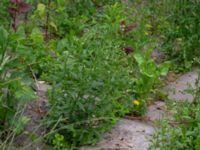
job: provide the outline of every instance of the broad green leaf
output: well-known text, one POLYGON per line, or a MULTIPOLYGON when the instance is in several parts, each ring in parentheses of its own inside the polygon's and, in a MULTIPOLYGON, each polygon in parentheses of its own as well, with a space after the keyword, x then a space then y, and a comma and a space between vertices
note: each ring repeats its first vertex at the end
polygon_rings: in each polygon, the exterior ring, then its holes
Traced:
POLYGON ((145 75, 151 78, 157 76, 157 72, 156 69, 157 71, 156 64, 152 61, 148 61, 140 65, 140 72, 145 75))
POLYGON ((57 27, 55 23, 51 21, 50 24, 51 28, 52 26, 57 32, 57 27))
POLYGON ((38 12, 40 16, 44 16, 46 8, 46 6, 44 4, 40 3, 37 5, 37 12, 38 12))
POLYGON ((138 64, 140 65, 144 62, 144 58, 141 53, 135 53, 134 56, 135 59, 138 64))

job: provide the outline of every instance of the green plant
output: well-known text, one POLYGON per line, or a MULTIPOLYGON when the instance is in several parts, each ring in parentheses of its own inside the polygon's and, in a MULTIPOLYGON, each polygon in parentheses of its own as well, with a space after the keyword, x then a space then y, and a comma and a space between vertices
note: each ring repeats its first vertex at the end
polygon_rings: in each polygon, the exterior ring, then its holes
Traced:
POLYGON ((53 140, 54 149, 57 150, 64 150, 62 149, 66 148, 66 146, 64 136, 57 133, 56 132, 55 137, 53 140))
POLYGON ((168 59, 173 60, 174 67, 176 70, 183 71, 186 69, 190 69, 192 65, 198 63, 200 53, 199 52, 199 39, 200 33, 199 26, 200 16, 198 12, 200 11, 200 1, 194 1, 196 0, 188 1, 159 1, 155 0, 150 3, 154 3, 150 6, 152 6, 152 13, 156 21, 157 25, 158 32, 160 32, 160 36, 162 44, 162 48, 164 52, 168 58, 168 59))
MULTIPOLYGON (((49 74, 51 75, 46 78, 52 85, 52 89, 48 92, 49 100, 49 109, 48 116, 43 120, 48 123, 48 127, 50 130, 53 126, 58 134, 63 136, 69 147, 72 147, 87 144, 95 144, 100 135, 111 127, 119 117, 130 111, 139 110, 142 114, 146 111, 138 108, 146 105, 147 101, 145 98, 152 90, 160 75, 164 75, 168 69, 168 63, 162 64, 158 66, 152 60, 149 52, 145 52, 143 58, 143 54, 139 52, 144 43, 148 41, 147 38, 148 38, 142 30, 144 26, 136 28, 131 26, 131 20, 128 24, 128 19, 125 14, 124 7, 118 3, 104 7, 103 13, 99 13, 97 18, 94 18, 92 27, 85 29, 81 36, 77 35, 72 32, 63 39, 57 42, 57 54, 53 62, 50 67, 49 74), (132 99, 137 98, 143 98, 142 105, 137 107, 132 105, 132 99), (131 36, 142 40, 136 44, 130 40, 131 36), (124 20, 127 22, 125 28, 130 30, 123 31, 121 25, 124 20), (129 40, 130 47, 126 45, 127 40, 129 40), (138 33, 142 31, 142 35, 138 33)), ((47 137, 50 143, 55 139, 54 134, 47 137)))
MULTIPOLYGON (((154 37, 151 36, 151 26, 148 19, 149 11, 139 1, 131 2, 123 2, 116 0, 107 1, 103 0, 26 0, 11 0, 9 5, 5 0, 0 6, 7 12, 7 16, 10 13, 10 18, 0 18, 9 21, 15 32, 9 31, 6 25, 0 29, 1 34, 0 45, 1 50, 0 95, 1 100, 0 107, 1 130, 6 134, 8 126, 13 138, 9 141, 6 139, 4 143, 10 142, 10 147, 15 135, 20 133, 23 129, 23 126, 30 120, 18 111, 22 109, 29 99, 34 99, 34 95, 32 92, 32 78, 36 81, 41 78, 48 81, 51 87, 48 92, 48 113, 43 121, 48 133, 42 138, 46 138, 47 142, 55 149, 73 149, 79 145, 88 144, 94 144, 100 135, 107 130, 123 115, 131 111, 136 112, 141 115, 145 113, 149 97, 154 90, 158 82, 159 76, 166 74, 170 63, 157 65, 151 58, 151 52, 147 49, 153 49, 154 43, 154 37), (26 12, 30 11, 22 15, 22 12, 26 12), (9 12, 5 9, 10 8, 9 12), (17 123, 14 126, 13 121, 17 123)), ((6 13, 0 10, 0 14, 6 13)))
POLYGON ((127 92, 130 87, 130 81, 129 70, 126 66, 128 62, 123 53, 120 49, 116 40, 117 39, 105 39, 104 41, 105 36, 109 36, 115 32, 110 31, 107 33, 101 29, 101 26, 97 26, 83 37, 79 39, 73 36, 68 40, 64 40, 70 44, 66 44, 66 51, 63 52, 57 61, 56 70, 53 71, 54 73, 50 80, 52 80, 53 84, 49 97, 50 107, 49 115, 47 119, 51 122, 50 126, 54 125, 57 118, 61 117, 61 121, 58 123, 56 128, 60 129, 59 134, 63 135, 68 143, 73 145, 94 144, 99 135, 112 126, 116 119, 128 111, 131 98, 127 92), (71 124, 72 124, 69 128, 63 129, 61 128, 71 124), (115 45, 110 45, 111 40, 115 45), (98 42, 94 37, 98 38, 98 42))
POLYGON ((25 117, 21 116, 21 115, 26 103, 35 98, 35 96, 32 90, 28 84, 27 79, 26 77, 26 81, 21 71, 15 70, 18 65, 20 65, 20 63, 14 63, 16 59, 16 55, 9 55, 10 50, 14 50, 11 43, 13 42, 12 39, 15 34, 16 33, 9 33, 4 27, 0 27, 0 37, 1 35, 0 42, 0 134, 3 135, 0 139, 0 144, 1 146, 5 146, 5 142, 12 142, 12 137, 13 137, 17 134, 23 129, 23 125, 27 123, 28 120, 25 117), (1 144, 4 143, 3 145, 1 144))
POLYGON ((156 89, 156 85, 157 85, 161 82, 159 79, 160 76, 164 76, 166 75, 168 71, 170 66, 170 62, 166 62, 159 65, 158 65, 150 58, 151 51, 146 51, 142 53, 140 52, 138 52, 134 54, 134 57, 138 65, 138 69, 139 71, 136 78, 135 79, 134 84, 135 82, 134 87, 133 89, 135 94, 136 99, 140 100, 141 102, 141 104, 140 111, 137 111, 137 113, 142 114, 144 114, 146 109, 147 100, 152 92, 153 94, 155 89, 156 89))
POLYGON ((9 17, 8 12, 7 14, 7 9, 9 2, 8 0, 2 0, 0 4, 0 9, 1 7, 0 14, 0 19, 1 25, 3 25, 8 26, 9 24, 9 22, 7 18, 9 17))
POLYGON ((9 4, 10 6, 8 7, 8 11, 10 15, 12 21, 11 22, 11 26, 12 28, 16 33, 17 29, 17 21, 19 20, 17 20, 19 16, 21 13, 25 13, 29 11, 31 9, 31 5, 30 5, 26 3, 22 0, 10 0, 9 4))
POLYGON ((182 102, 173 102, 174 104, 170 108, 173 113, 174 111, 174 115, 169 118, 164 119, 160 124, 160 128, 152 140, 152 144, 151 149, 160 148, 158 149, 171 150, 182 150, 186 149, 191 150, 199 150, 199 145, 200 125, 199 123, 200 119, 200 100, 199 77, 196 83, 196 87, 198 87, 194 90, 190 90, 194 96, 194 98, 193 102, 184 101, 182 102))

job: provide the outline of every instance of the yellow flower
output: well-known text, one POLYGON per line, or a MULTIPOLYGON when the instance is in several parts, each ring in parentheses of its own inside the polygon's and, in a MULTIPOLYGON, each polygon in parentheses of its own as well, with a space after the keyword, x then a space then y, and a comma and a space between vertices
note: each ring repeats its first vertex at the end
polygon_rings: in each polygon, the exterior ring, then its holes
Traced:
POLYGON ((132 101, 133 104, 138 106, 140 104, 139 100, 136 100, 136 99, 132 101))

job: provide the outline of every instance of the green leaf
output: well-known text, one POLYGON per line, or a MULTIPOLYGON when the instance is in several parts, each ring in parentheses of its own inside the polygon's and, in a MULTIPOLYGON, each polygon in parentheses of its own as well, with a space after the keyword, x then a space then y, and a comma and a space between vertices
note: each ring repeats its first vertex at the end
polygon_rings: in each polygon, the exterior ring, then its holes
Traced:
POLYGON ((57 32, 58 29, 56 25, 52 20, 50 23, 51 28, 52 26, 57 32))
POLYGON ((15 97, 23 103, 27 102, 36 98, 36 97, 31 88, 26 86, 23 86, 21 90, 20 88, 20 90, 15 92, 15 97))
POLYGON ((26 125, 31 119, 30 118, 26 116, 24 116, 20 117, 20 118, 16 120, 14 119, 12 123, 13 124, 15 128, 14 129, 14 133, 18 134, 22 132, 24 129, 24 125, 26 125))
POLYGON ((1 26, 0 29, 0 50, 3 51, 7 42, 8 38, 8 34, 9 35, 7 31, 6 32, 5 28, 1 26))
POLYGON ((135 53, 134 56, 135 59, 138 64, 140 65, 144 62, 144 58, 141 53, 135 53))
POLYGON ((40 16, 44 16, 46 8, 46 6, 44 4, 40 3, 37 5, 37 11, 40 16))
POLYGON ((167 61, 159 65, 160 75, 165 76, 167 74, 171 64, 171 62, 167 61))
POLYGON ((42 33, 38 28, 34 28, 32 31, 32 34, 31 32, 30 37, 33 41, 33 43, 38 44, 40 44, 44 41, 42 33))
POLYGON ((65 5, 65 0, 57 0, 57 3, 59 6, 60 7, 65 5))
POLYGON ((145 75, 151 78, 157 76, 156 65, 153 61, 148 61, 146 62, 142 64, 141 64, 140 68, 140 72, 145 75))
POLYGON ((196 150, 200 150, 200 134, 195 141, 195 148, 196 150))

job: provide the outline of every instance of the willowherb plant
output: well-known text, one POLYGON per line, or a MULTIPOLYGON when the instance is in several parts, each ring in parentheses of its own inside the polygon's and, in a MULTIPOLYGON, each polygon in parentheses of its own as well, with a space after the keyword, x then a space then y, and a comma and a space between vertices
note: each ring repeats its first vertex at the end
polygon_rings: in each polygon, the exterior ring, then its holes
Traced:
POLYGON ((12 17, 12 21, 11 25, 14 31, 16 32, 17 28, 17 18, 21 13, 25 13, 29 11, 31 9, 31 5, 27 3, 26 3, 22 0, 10 0, 10 6, 8 7, 8 11, 10 15, 11 19, 12 17))

